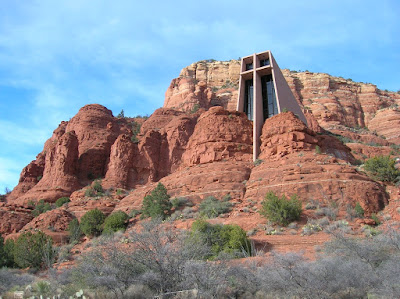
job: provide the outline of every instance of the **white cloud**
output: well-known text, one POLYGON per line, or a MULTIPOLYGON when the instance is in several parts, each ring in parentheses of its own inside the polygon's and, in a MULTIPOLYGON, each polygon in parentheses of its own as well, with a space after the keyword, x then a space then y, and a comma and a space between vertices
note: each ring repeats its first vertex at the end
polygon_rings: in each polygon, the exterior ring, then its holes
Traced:
MULTIPOLYGON (((36 0, 25 3, 13 2, 4 3, 0 14, 0 85, 31 90, 25 100, 32 105, 21 105, 25 110, 20 113, 24 118, 10 115, 0 119, 0 142, 6 145, 7 153, 0 151, 1 156, 12 161, 10 151, 17 157, 28 152, 28 147, 35 147, 29 153, 34 158, 38 147, 48 138, 61 120, 69 120, 84 104, 98 102, 117 113, 122 109, 132 114, 149 114, 163 104, 164 94, 172 78, 178 75, 181 68, 201 59, 230 59, 269 49, 273 51, 281 67, 330 72, 345 76, 351 71, 361 80, 385 84, 384 88, 398 90, 399 35, 400 28, 398 16, 399 4, 395 1, 354 0, 350 2, 342 0, 326 3, 316 0, 302 1, 253 1, 252 6, 257 7, 257 11, 247 11, 242 2, 231 0, 193 2, 187 1, 131 1, 125 0, 107 1, 71 0, 67 1, 36 0)), ((7 105, 15 105, 11 93, 7 105)))

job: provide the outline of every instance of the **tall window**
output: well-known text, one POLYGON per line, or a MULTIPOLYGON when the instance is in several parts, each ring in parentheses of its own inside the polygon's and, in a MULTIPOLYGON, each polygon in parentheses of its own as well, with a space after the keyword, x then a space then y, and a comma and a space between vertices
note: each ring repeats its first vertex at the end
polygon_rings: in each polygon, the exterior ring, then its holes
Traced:
POLYGON ((244 111, 248 117, 249 120, 253 120, 253 81, 252 79, 250 80, 246 80, 245 83, 245 90, 244 107, 244 111))
POLYGON ((276 99, 275 92, 272 75, 268 75, 261 77, 262 92, 263 104, 263 113, 264 121, 268 118, 278 114, 278 109, 276 99))

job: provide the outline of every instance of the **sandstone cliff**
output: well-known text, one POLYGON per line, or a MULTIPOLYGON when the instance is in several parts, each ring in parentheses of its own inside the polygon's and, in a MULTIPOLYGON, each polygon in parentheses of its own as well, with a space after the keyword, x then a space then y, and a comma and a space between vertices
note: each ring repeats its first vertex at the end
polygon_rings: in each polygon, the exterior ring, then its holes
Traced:
MULTIPOLYGON (((304 111, 310 113, 309 118, 314 118, 322 128, 329 130, 339 127, 364 128, 369 129, 370 132, 385 136, 388 141, 398 142, 399 130, 395 130, 400 126, 399 110, 400 98, 400 93, 379 90, 374 84, 354 82, 350 79, 335 77, 323 73, 301 72, 282 70, 283 74, 296 98, 304 111), (386 125, 390 122, 390 126, 386 125)), ((212 61, 201 61, 190 65, 182 70, 178 78, 174 79, 166 92, 164 107, 187 111, 191 110, 196 105, 207 109, 212 106, 218 105, 230 110, 236 109, 240 62, 235 59, 228 62, 212 61)))

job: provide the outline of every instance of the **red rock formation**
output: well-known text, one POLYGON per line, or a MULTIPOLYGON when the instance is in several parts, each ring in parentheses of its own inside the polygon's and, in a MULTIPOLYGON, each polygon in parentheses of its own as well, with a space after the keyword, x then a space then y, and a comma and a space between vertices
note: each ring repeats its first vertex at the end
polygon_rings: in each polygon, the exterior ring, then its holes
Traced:
POLYGON ((318 200, 326 204, 334 203, 344 208, 348 205, 354 206, 356 202, 360 202, 367 215, 382 209, 387 202, 388 197, 383 186, 372 180, 352 166, 347 162, 355 159, 350 155, 350 150, 339 142, 335 137, 318 135, 306 128, 304 124, 290 112, 279 114, 265 121, 261 138, 261 151, 260 158, 264 161, 252 170, 246 189, 245 198, 261 201, 269 190, 289 196, 296 193, 302 201, 318 200), (320 149, 315 148, 318 144, 320 149))
MULTIPOLYGON (((393 113, 386 113, 388 116, 380 117, 380 110, 389 107, 397 107, 400 102, 400 94, 380 90, 373 84, 360 83, 354 82, 350 79, 345 79, 321 73, 303 72, 294 72, 287 70, 281 70, 300 106, 309 111, 306 116, 312 130, 319 132, 315 119, 322 128, 330 130, 339 125, 350 127, 369 127, 370 123, 376 127, 375 123, 388 122, 392 120, 396 122, 396 129, 400 128, 397 123, 398 117, 393 113), (377 116, 376 122, 370 122, 377 116)), ((192 64, 181 71, 179 78, 173 80, 166 92, 164 107, 186 111, 197 105, 206 108, 216 105, 221 105, 226 109, 235 110, 238 96, 237 92, 240 62, 232 59, 230 62, 204 61, 192 64), (194 92, 205 88, 212 91, 212 95, 208 93, 194 92), (222 101, 218 95, 223 95, 222 101)), ((391 142, 397 142, 395 129, 388 131, 377 129, 378 134, 385 136, 391 142)), ((372 132, 376 129, 369 128, 372 132)))
POLYGON ((62 232, 67 230, 68 226, 72 219, 74 219, 73 215, 69 212, 63 208, 60 208, 48 211, 36 217, 22 228, 21 231, 33 230, 37 230, 57 232, 62 232))
POLYGON ((135 154, 138 150, 136 144, 132 143, 131 136, 125 134, 121 134, 117 139, 111 148, 110 157, 110 161, 108 165, 108 169, 106 174, 105 179, 102 183, 104 188, 112 188, 110 187, 128 189, 132 188, 135 184, 135 169, 133 169, 133 161, 135 154))
POLYGON ((43 175, 44 168, 45 162, 45 155, 43 152, 37 155, 36 159, 26 166, 22 171, 20 175, 19 183, 18 184, 7 197, 9 201, 15 200, 15 199, 24 194, 34 187, 41 179, 43 175))
POLYGON ((130 133, 126 123, 123 119, 118 119, 114 118, 111 111, 101 105, 95 104, 83 106, 79 111, 69 122, 66 128, 66 132, 75 131, 79 145, 78 148, 79 157, 77 171, 78 177, 80 181, 84 182, 97 177, 104 177, 112 144, 121 133, 130 133))
POLYGON ((140 209, 144 197, 154 189, 158 181, 163 183, 172 197, 187 197, 196 205, 209 195, 221 198, 228 193, 240 204, 227 217, 227 223, 233 223, 238 219, 246 219, 254 228, 261 220, 255 209, 243 216, 247 201, 259 203, 270 190, 289 195, 296 192, 302 201, 316 200, 338 204, 340 208, 360 202, 367 215, 381 210, 389 198, 383 185, 372 180, 352 165, 355 161, 352 151, 358 159, 389 152, 391 144, 398 142, 399 117, 396 105, 400 100, 400 95, 381 91, 371 84, 357 83, 325 74, 309 73, 283 72, 298 101, 305 109, 309 128, 291 113, 282 113, 267 120, 263 128, 261 139, 261 164, 255 166, 252 161, 252 124, 243 113, 232 111, 236 108, 239 62, 208 62, 204 61, 185 68, 179 78, 173 80, 167 92, 164 107, 157 110, 147 119, 114 118, 110 110, 98 104, 84 106, 69 122, 62 122, 45 145, 43 151, 22 172, 19 184, 0 207, 0 234, 16 233, 22 229, 42 229, 61 242, 66 239, 62 232, 72 217, 81 218, 87 211, 97 208, 109 215, 114 209, 128 211, 140 209), (70 196, 71 202, 62 208, 48 212, 32 220, 30 210, 14 206, 42 199, 53 202, 61 196, 70 196), (107 192, 97 197, 84 196, 94 178, 103 178, 102 185, 107 192), (131 140, 133 120, 142 127, 135 140, 131 140), (116 194, 116 188, 133 189, 128 196, 116 194), (335 134, 357 142, 344 145, 335 134))
MULTIPOLYGON (((205 198, 209 196, 213 196, 219 199, 228 194, 234 199, 239 199, 243 198, 245 191, 245 184, 250 175, 252 162, 242 162, 226 161, 224 162, 218 162, 196 165, 185 168, 161 179, 160 182, 165 185, 171 197, 185 197, 194 203, 199 204, 205 198)), ((136 189, 118 203, 116 209, 128 212, 141 209, 143 198, 151 192, 156 186, 156 184, 149 184, 136 189)))
POLYGON ((43 199, 50 202, 54 202, 59 198, 65 196, 69 196, 70 193, 82 187, 81 186, 76 176, 76 170, 78 158, 78 142, 77 137, 74 132, 66 132, 46 154, 45 168, 43 174, 43 178, 31 189, 26 193, 18 198, 16 201, 25 204, 29 201, 36 201, 43 199))
POLYGON ((183 156, 184 165, 193 165, 230 159, 238 161, 251 161, 252 157, 252 124, 243 113, 225 110, 221 107, 214 107, 200 116, 197 124, 188 144, 187 149, 183 156))
POLYGON ((400 143, 400 111, 396 108, 392 109, 383 109, 378 111, 375 116, 370 122, 369 127, 371 131, 375 131, 377 134, 382 135, 386 137, 387 141, 398 144, 400 143))
POLYGON ((12 233, 16 233, 22 229, 26 224, 30 222, 33 218, 31 214, 31 210, 21 207, 13 205, 5 205, 0 207, 0 234, 4 236, 12 233))
POLYGON ((212 61, 213 62, 202 61, 191 65, 181 71, 179 78, 174 79, 166 92, 165 97, 164 107, 185 111, 189 111, 196 107, 208 108, 216 105, 225 107, 227 109, 232 110, 236 109, 236 104, 232 102, 232 98, 237 98, 238 77, 240 68, 240 61, 232 60, 228 62, 212 61))

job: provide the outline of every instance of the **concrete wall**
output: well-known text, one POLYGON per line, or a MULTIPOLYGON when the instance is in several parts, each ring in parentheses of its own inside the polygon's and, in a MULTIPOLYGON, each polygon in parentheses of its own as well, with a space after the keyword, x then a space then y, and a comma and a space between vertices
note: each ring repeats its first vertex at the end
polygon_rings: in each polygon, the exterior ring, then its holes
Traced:
POLYGON ((261 76, 271 73, 273 78, 275 90, 276 102, 277 100, 278 113, 282 112, 285 108, 294 113, 307 125, 306 119, 300 107, 292 93, 279 67, 270 51, 255 54, 242 58, 241 65, 241 70, 239 82, 239 89, 237 106, 237 110, 242 112, 244 111, 245 81, 248 80, 253 79, 253 159, 256 160, 260 151, 260 137, 263 124, 264 126, 263 106, 262 95, 261 76), (260 59, 265 59, 268 57, 271 65, 260 67, 260 59), (253 63, 253 69, 246 71, 246 64, 253 63))
POLYGON ((278 113, 282 112, 284 108, 291 111, 295 114, 307 125, 306 119, 300 106, 292 93, 290 88, 287 83, 280 69, 273 56, 271 55, 272 66, 273 66, 272 70, 275 87, 275 90, 278 103, 278 113))

